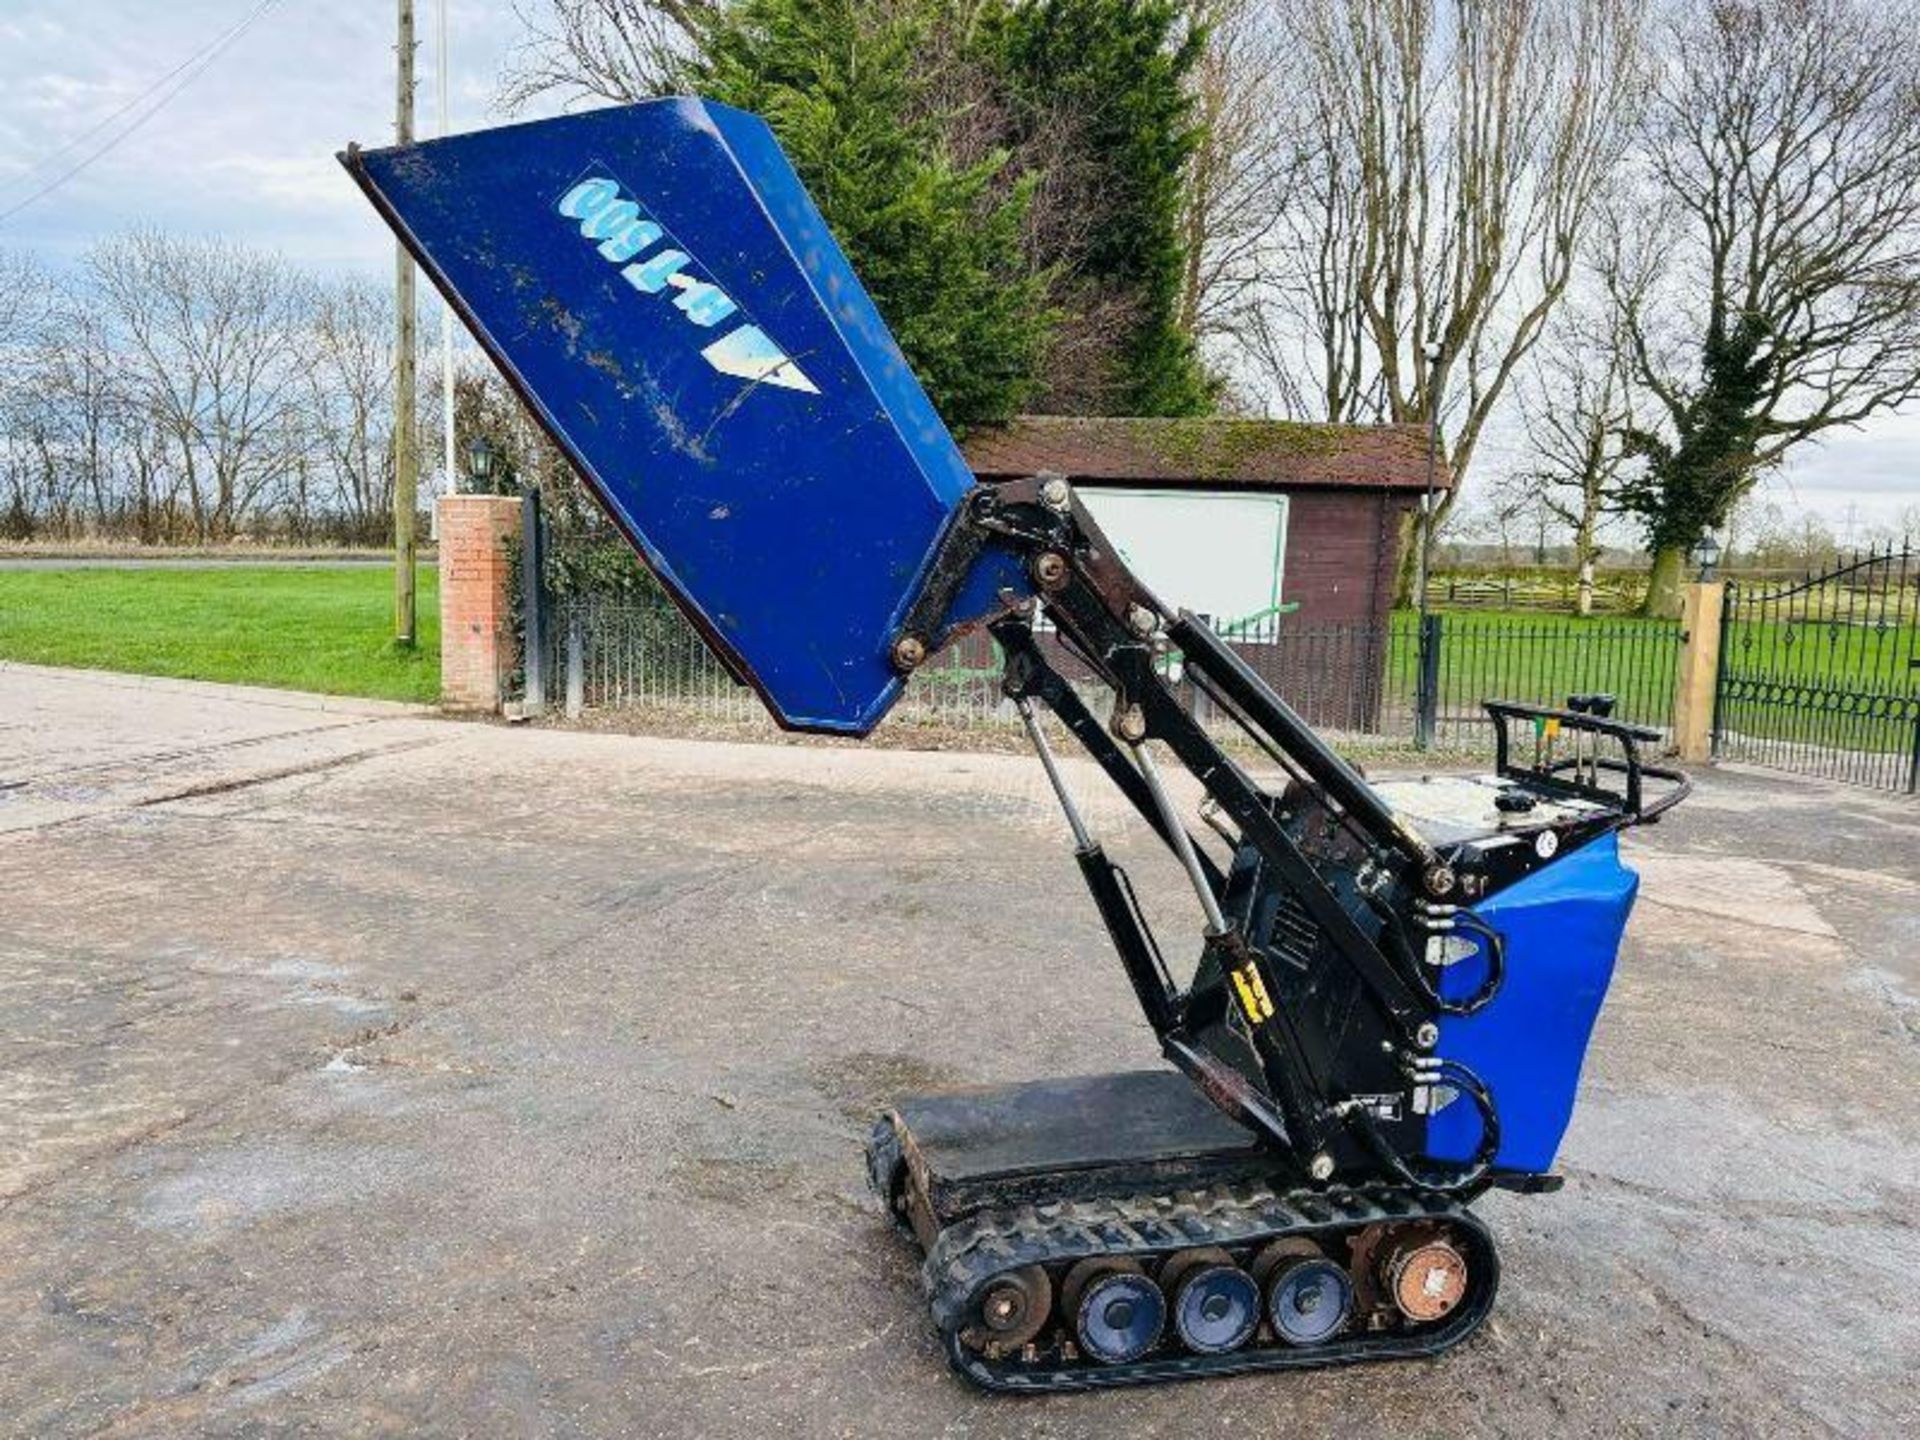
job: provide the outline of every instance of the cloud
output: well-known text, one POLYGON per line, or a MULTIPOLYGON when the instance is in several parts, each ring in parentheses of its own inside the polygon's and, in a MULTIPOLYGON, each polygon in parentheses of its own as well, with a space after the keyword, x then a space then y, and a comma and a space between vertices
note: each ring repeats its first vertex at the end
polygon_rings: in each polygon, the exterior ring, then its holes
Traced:
MULTIPOLYGON (((39 251, 55 263, 69 262, 96 238, 141 223, 216 234, 281 250, 302 263, 371 271, 391 264, 391 238, 340 171, 332 155, 350 139, 379 144, 391 137, 394 81, 391 11, 281 0, 151 119, 53 193, 0 226, 0 243, 39 251)), ((248 14, 258 0, 175 0, 166 6, 129 6, 122 0, 9 0, 0 38, 0 211, 81 159, 145 108, 144 103, 56 160, 47 158, 138 96, 248 14)), ((507 6, 458 4, 453 9, 449 103, 457 129, 486 123, 494 77, 518 30, 507 6)), ((423 130, 434 119, 432 0, 422 0, 418 112, 423 130)))
POLYGON ((232 193, 236 187, 249 195, 255 203, 272 209, 304 212, 341 210, 346 198, 359 203, 357 195, 348 196, 342 191, 339 165, 333 155, 311 156, 292 156, 284 154, 234 154, 209 161, 204 173, 217 178, 215 186, 221 193, 232 193))

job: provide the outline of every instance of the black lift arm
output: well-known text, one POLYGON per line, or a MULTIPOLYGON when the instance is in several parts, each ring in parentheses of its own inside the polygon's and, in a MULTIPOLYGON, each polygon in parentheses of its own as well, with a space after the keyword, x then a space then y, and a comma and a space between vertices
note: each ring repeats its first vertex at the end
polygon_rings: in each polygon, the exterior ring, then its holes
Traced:
MULTIPOLYGON (((1437 1190, 1481 1185, 1499 1140, 1493 1098, 1471 1072, 1434 1054, 1440 1013, 1468 1013, 1499 985, 1498 961, 1483 995, 1464 1005, 1441 1001, 1426 959, 1433 934, 1472 921, 1463 908, 1502 880, 1476 871, 1465 853, 1433 845, 1198 618, 1163 605, 1131 571, 1062 477, 1044 476, 979 489, 957 516, 892 649, 895 666, 907 674, 949 638, 942 624, 960 580, 989 545, 1017 555, 1040 596, 990 625, 1005 657, 1004 691, 1019 709, 1069 819, 1081 872, 1141 1006, 1166 1055, 1220 1107, 1318 1180, 1353 1165, 1437 1190), (1202 955, 1189 985, 1175 982, 1124 872, 1089 833, 1052 755, 1036 706, 1051 712, 1183 865, 1206 919, 1202 955), (1473 1161, 1439 1174, 1416 1159, 1417 1137, 1395 1097, 1445 1084, 1480 1110, 1483 1140, 1473 1161), (1169 799, 1155 762, 1156 742, 1196 779, 1223 820, 1233 852, 1225 866, 1186 828, 1169 799), (1194 715, 1189 696, 1203 693, 1288 780, 1278 789, 1264 788, 1194 715), (1111 719, 1102 724, 1055 662, 1083 669, 1112 695, 1111 719), (1042 644, 1035 626, 1049 625, 1059 645, 1042 644), (1166 673, 1175 653, 1182 669, 1177 684, 1166 673)), ((1603 812, 1601 825, 1639 819, 1638 763, 1629 751, 1633 805, 1603 812)), ((1543 790, 1569 789, 1583 778, 1549 774, 1543 790)), ((1583 715, 1582 725, 1630 730, 1583 715)))

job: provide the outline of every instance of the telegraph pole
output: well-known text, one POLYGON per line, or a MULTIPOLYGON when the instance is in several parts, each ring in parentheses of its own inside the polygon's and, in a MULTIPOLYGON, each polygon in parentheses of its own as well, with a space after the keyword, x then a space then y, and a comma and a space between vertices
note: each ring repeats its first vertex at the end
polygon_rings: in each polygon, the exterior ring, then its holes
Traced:
MULTIPOLYGON (((415 266, 404 245, 396 245, 395 469, 393 503, 395 586, 395 643, 410 648, 416 644, 416 516, 418 485, 415 330, 416 326, 415 266)), ((413 141, 415 38, 413 0, 398 0, 396 143, 406 145, 413 141)))

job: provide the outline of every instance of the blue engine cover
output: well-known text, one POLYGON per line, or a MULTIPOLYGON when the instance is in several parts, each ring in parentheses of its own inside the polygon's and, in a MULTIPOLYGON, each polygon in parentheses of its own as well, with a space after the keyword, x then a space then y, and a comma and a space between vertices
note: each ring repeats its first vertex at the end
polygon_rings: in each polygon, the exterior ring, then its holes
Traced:
MULTIPOLYGON (((754 116, 698 99, 672 98, 341 157, 707 640, 789 728, 864 735, 885 713, 901 689, 888 650, 944 529, 974 481, 955 445, 767 127, 754 116)), ((950 619, 991 611, 1003 586, 1025 595, 1026 579, 1008 557, 991 553, 975 566, 950 619)))
MULTIPOLYGON (((1581 847, 1475 908, 1477 915, 1506 938, 1506 979, 1488 1007, 1470 1017, 1442 1017, 1438 1054, 1469 1066, 1491 1089, 1502 1128, 1497 1165, 1534 1174, 1549 1171, 1572 1112, 1583 1058, 1613 972, 1617 952, 1638 887, 1638 876, 1619 860, 1617 837, 1610 834, 1581 847)), ((1473 1104, 1458 1098, 1429 1120, 1427 1150, 1435 1160, 1469 1160, 1481 1140, 1480 1120, 1473 1104)), ((1472 995, 1485 977, 1484 959, 1475 954, 1444 970, 1441 992, 1452 999, 1472 995)))

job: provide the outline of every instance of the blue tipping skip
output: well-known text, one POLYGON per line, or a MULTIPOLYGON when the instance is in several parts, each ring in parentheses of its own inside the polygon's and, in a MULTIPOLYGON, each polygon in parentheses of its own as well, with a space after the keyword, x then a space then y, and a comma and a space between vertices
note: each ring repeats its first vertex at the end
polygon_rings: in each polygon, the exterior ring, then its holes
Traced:
MULTIPOLYGON (((671 98, 346 156, 349 168, 536 412, 609 512, 714 646, 787 727, 862 735, 880 720, 901 690, 888 651, 940 537, 974 482, 958 450, 767 127, 756 117, 696 98, 671 98)), ((992 610, 1003 587, 1025 596, 1028 584, 1010 557, 992 551, 975 565, 950 618, 967 619, 992 610)))
MULTIPOLYGON (((1499 994, 1474 1017, 1442 1017, 1438 1053, 1469 1066, 1491 1089, 1501 1125, 1498 1166, 1536 1174, 1549 1170, 1571 1115, 1584 1054, 1613 972, 1617 952, 1638 886, 1638 876, 1619 860, 1617 837, 1610 834, 1568 854, 1474 909, 1476 914, 1505 937, 1507 975, 1499 994)), ((1428 1120, 1427 1151, 1434 1159, 1462 1161, 1471 1157, 1481 1137, 1475 1106, 1460 1097, 1428 1120)), ((1442 994, 1456 998, 1472 994, 1484 976, 1484 960, 1476 954, 1443 971, 1442 994)))

